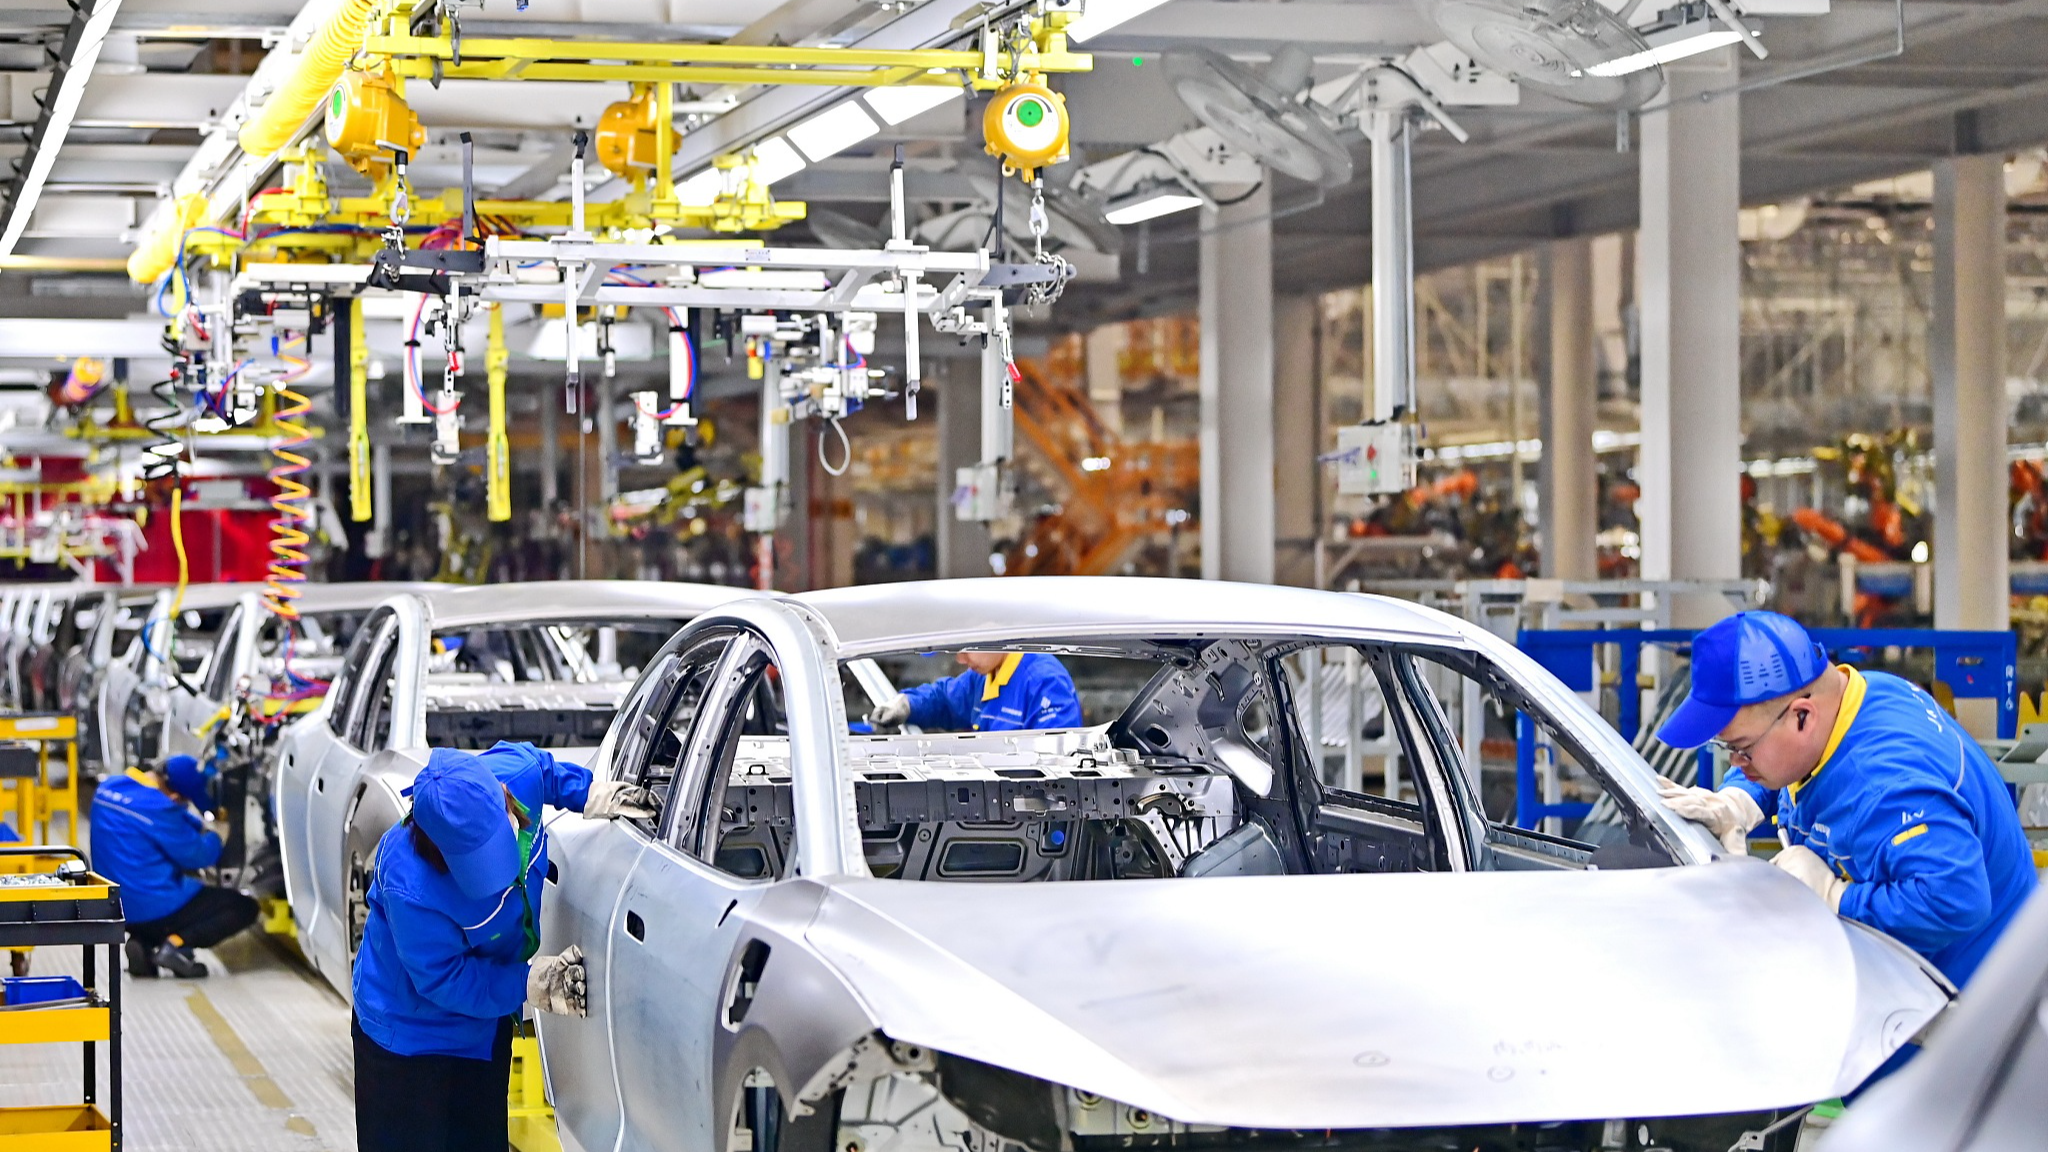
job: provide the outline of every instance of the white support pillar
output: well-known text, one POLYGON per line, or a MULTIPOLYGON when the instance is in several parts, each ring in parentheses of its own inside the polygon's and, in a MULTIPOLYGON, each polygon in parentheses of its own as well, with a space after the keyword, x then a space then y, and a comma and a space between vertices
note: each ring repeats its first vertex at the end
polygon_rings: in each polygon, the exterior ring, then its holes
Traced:
POLYGON ((1318 375, 1318 297, 1289 294, 1278 299, 1275 314, 1274 454, 1275 474, 1276 579, 1300 587, 1314 584, 1314 544, 1323 529, 1321 444, 1321 397, 1318 375))
MULTIPOLYGON (((1933 553, 1935 628, 1944 629, 2005 630, 2010 626, 2008 572, 2005 251, 2007 217, 2002 154, 1958 156, 1935 163, 1933 304, 1930 342, 1936 482, 1933 553)), ((1975 736, 1995 736, 1995 711, 1988 700, 1957 701, 1959 716, 1975 736)))
POLYGON ((1269 189, 1263 186, 1244 200, 1217 211, 1203 209, 1200 245, 1200 417, 1202 577, 1271 584, 1274 574, 1274 320, 1269 189))
MULTIPOLYGON (((1668 70, 1668 108, 1642 118, 1638 297, 1641 335, 1641 444, 1639 464, 1642 575, 1648 580, 1720 580, 1740 577, 1740 393, 1739 96, 1727 95, 1702 103, 1694 97, 1735 80, 1734 48, 1723 48, 1668 70)), ((1727 601, 1713 595, 1675 599, 1672 624, 1699 628, 1729 613, 1727 601)))
POLYGON ((1542 574, 1553 579, 1588 580, 1596 579, 1597 476, 1592 444, 1596 413, 1597 381, 1594 345, 1592 247, 1590 238, 1553 241, 1548 248, 1544 283, 1549 306, 1549 363, 1540 403, 1540 435, 1543 446, 1539 474, 1539 542, 1542 574))
POLYGON ((992 575, 990 564, 991 542, 987 524, 958 518, 954 504, 958 469, 976 464, 981 458, 983 403, 978 360, 954 359, 928 362, 937 372, 937 451, 935 557, 936 576, 945 579, 992 575))

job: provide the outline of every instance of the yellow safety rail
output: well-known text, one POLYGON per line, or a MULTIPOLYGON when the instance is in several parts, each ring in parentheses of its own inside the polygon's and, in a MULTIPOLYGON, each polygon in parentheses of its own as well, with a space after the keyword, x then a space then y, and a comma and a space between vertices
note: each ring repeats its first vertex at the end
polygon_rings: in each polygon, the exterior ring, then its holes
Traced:
POLYGON ((388 63, 396 75, 417 79, 438 77, 492 80, 645 81, 719 85, 763 84, 862 87, 913 85, 958 86, 964 82, 983 90, 1002 87, 1019 73, 1066 73, 1092 70, 1093 55, 1069 51, 1063 34, 1042 35, 1018 53, 992 43, 988 49, 894 49, 463 37, 459 44, 450 38, 402 34, 370 35, 363 44, 365 59, 375 64, 388 63))
POLYGON ((36 775, 0 778, 0 811, 12 811, 19 843, 44 845, 56 843, 51 836, 55 817, 63 815, 67 835, 75 840, 79 835, 78 760, 78 723, 75 717, 64 715, 0 715, 0 742, 25 742, 37 745, 36 775), (51 744, 63 744, 66 773, 63 783, 53 783, 50 768, 51 744))
POLYGON ((486 366, 489 396, 486 477, 487 514, 488 520, 501 522, 511 520, 511 481, 506 416, 506 383, 510 356, 505 343, 502 306, 494 302, 487 307, 489 315, 486 366))
POLYGON ((367 390, 369 355, 361 297, 349 300, 350 428, 348 444, 351 519, 356 522, 367 522, 373 518, 372 450, 368 432, 369 408, 367 390))

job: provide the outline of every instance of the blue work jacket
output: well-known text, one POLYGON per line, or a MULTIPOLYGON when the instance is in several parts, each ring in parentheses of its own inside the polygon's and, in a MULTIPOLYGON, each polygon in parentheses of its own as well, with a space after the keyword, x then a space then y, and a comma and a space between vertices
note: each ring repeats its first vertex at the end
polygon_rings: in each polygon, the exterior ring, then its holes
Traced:
POLYGON ((2007 787, 1982 749, 1924 690, 1893 675, 1844 668, 1851 679, 1820 767, 1802 781, 1773 793, 1735 774, 1723 783, 1750 792, 1787 845, 1805 844, 1848 882, 1838 907, 1841 914, 1885 931, 1924 956, 1961 988, 2038 884, 2032 854, 2007 787))
POLYGON ((906 691, 911 707, 909 722, 924 729, 990 731, 1082 727, 1083 719, 1071 676, 1057 658, 1041 653, 1011 653, 990 677, 971 670, 906 691))
POLYGON ((163 919, 185 906, 203 885, 188 873, 216 864, 222 852, 222 841, 188 805, 136 775, 122 774, 101 781, 90 808, 90 846, 94 870, 120 885, 125 918, 132 924, 163 919))
MULTIPOLYGON (((542 804, 581 811, 593 777, 585 767, 561 762, 529 744, 502 742, 477 756, 529 811, 536 825, 531 858, 521 881, 497 896, 478 900, 464 894, 451 875, 430 865, 415 848, 410 825, 400 823, 381 837, 368 896, 368 916, 352 979, 355 1015, 365 1034, 386 1050, 402 1056, 440 1055, 488 1060, 498 1021, 521 1010, 526 998, 525 914, 530 899, 537 926, 547 864, 542 804)), ((470 754, 435 750, 431 756, 470 754)))

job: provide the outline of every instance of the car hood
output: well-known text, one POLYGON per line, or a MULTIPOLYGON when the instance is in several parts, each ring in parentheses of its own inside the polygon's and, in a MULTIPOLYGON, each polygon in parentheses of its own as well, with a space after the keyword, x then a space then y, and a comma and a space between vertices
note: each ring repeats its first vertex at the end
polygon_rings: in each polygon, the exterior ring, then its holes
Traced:
POLYGON ((885 1035, 1111 1098, 1186 1123, 1269 1129, 1407 1127, 1740 1112, 1806 1104, 1852 1087, 1948 1004, 1948 993, 1903 946, 1835 917, 1798 882, 1759 861, 1729 860, 1706 866, 1611 872, 1364 875, 1109 881, 1010 886, 864 879, 832 881, 805 936, 858 994, 885 1035))

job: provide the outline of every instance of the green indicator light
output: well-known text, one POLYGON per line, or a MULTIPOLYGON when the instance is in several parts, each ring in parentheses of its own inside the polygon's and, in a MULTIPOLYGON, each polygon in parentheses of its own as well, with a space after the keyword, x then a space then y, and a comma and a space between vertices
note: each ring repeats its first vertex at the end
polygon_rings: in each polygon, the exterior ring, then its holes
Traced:
POLYGON ((1131 58, 1131 63, 1133 67, 1142 67, 1144 62, 1142 56, 1135 56, 1131 58))

